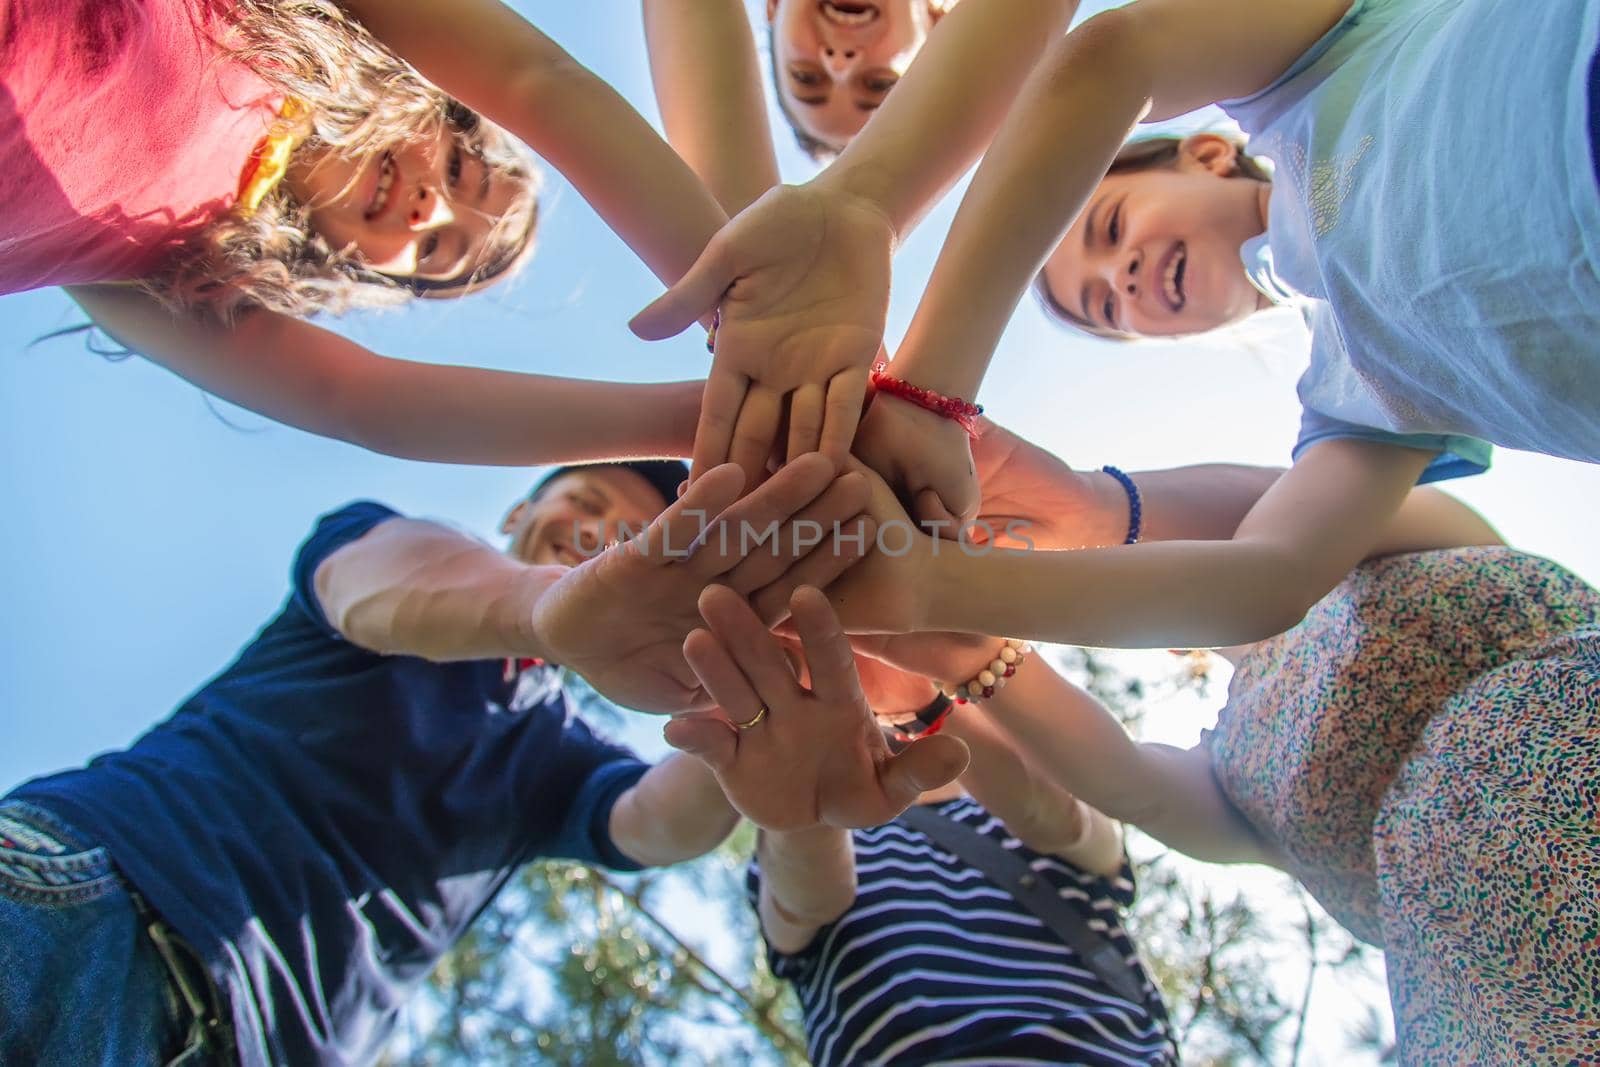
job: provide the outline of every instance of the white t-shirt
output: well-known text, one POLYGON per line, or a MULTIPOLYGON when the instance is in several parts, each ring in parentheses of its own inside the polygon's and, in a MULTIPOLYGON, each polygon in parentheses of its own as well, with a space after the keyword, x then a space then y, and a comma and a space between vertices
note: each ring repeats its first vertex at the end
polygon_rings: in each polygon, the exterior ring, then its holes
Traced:
MULTIPOLYGON (((1250 138, 1250 149, 1275 160, 1276 180, 1266 235, 1277 279, 1297 293, 1314 337, 1310 364, 1298 387, 1305 414, 1296 455, 1320 439, 1354 436, 1438 449, 1443 453, 1422 480, 1474 473, 1488 465, 1489 443, 1600 462, 1600 196, 1589 130, 1588 70, 1595 52, 1600 0, 1355 0, 1345 17, 1273 84, 1258 94, 1222 105, 1250 138)), ((1244 256, 1258 277, 1266 267, 1248 245, 1244 256)))

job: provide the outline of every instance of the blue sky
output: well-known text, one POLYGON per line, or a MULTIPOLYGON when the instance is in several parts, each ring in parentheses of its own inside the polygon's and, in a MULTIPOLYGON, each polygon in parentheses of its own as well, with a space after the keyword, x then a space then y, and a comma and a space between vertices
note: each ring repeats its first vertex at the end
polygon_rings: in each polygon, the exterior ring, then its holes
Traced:
MULTIPOLYGON (((129 741, 229 659, 281 602, 291 553, 318 514, 353 498, 371 497, 486 534, 532 474, 522 470, 448 467, 397 461, 294 431, 217 402, 143 360, 105 361, 69 338, 28 346, 40 334, 82 318, 59 290, 0 297, 0 496, 8 518, 0 527, 5 613, 0 618, 0 696, 10 711, 6 745, 0 746, 0 788, 129 741)), ((1283 463, 1297 423, 1292 387, 1305 346, 1292 320, 1254 330, 1245 347, 1231 342, 1118 345, 1064 336, 1024 301, 980 398, 995 417, 1083 467, 1112 462, 1129 470, 1219 459, 1283 463)), ((338 320, 335 328, 388 355, 620 380, 659 380, 703 374, 709 360, 694 337, 647 345, 629 335, 625 321, 658 292, 657 283, 558 176, 551 172, 540 252, 522 278, 478 297, 338 320)), ((1490 474, 1455 485, 1514 541, 1600 579, 1600 544, 1591 533, 1600 494, 1600 468, 1504 452, 1490 474)), ((542 27, 654 118, 636 4, 542 6, 542 27)), ((918 229, 897 260, 889 340, 905 329, 955 205, 952 196, 918 229)), ((813 170, 778 129, 786 177, 800 181, 813 170)))

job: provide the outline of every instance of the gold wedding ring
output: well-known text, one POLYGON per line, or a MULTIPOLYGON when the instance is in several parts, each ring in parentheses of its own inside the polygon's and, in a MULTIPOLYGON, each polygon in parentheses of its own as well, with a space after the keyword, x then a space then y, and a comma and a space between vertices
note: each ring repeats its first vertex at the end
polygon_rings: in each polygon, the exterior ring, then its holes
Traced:
POLYGON ((764 719, 768 712, 768 709, 764 704, 753 717, 747 721, 743 722, 734 722, 733 725, 740 730, 744 730, 749 729, 757 725, 764 719))

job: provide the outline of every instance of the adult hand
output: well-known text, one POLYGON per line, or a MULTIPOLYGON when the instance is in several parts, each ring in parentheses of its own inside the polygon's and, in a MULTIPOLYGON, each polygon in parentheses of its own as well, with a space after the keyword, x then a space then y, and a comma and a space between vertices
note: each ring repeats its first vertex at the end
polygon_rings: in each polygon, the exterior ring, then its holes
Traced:
POLYGON ((697 262, 668 292, 638 314, 630 325, 639 336, 653 340, 673 335, 720 309, 713 364, 706 387, 692 455, 691 481, 723 461, 738 463, 753 486, 761 479, 787 404, 788 429, 785 453, 788 459, 818 449, 843 466, 859 421, 871 365, 882 344, 888 306, 893 230, 883 211, 867 201, 807 186, 778 186, 730 221, 708 244, 697 262))
POLYGON ((682 656, 683 639, 701 623, 696 601, 705 586, 716 581, 751 599, 764 627, 784 617, 791 592, 802 584, 828 583, 856 561, 872 537, 870 524, 855 532, 866 534, 863 540, 831 537, 835 522, 852 529, 860 523, 870 487, 859 472, 835 478, 833 465, 816 453, 788 466, 761 488, 740 500, 744 480, 738 468, 728 464, 708 472, 638 537, 611 548, 567 573, 540 597, 531 620, 535 645, 547 657, 580 673, 602 694, 624 706, 650 712, 680 712, 712 704, 682 656))
POLYGON ((979 514, 980 493, 969 436, 961 425, 894 396, 875 394, 860 425, 853 448, 854 454, 889 483, 919 522, 941 524, 948 536, 955 537, 958 528, 979 514))
POLYGON ((1077 549, 1092 543, 1088 532, 1097 514, 1095 496, 1087 480, 1054 455, 984 418, 978 421, 979 436, 973 443, 972 452, 982 496, 977 525, 968 529, 967 537, 976 543, 991 542, 999 547, 1048 550, 1077 549))
POLYGON ((667 742, 702 759, 719 779, 732 805, 760 826, 774 830, 799 830, 823 824, 841 827, 874 826, 897 816, 923 792, 953 781, 965 768, 969 757, 964 743, 941 734, 914 743, 892 755, 863 694, 849 646, 826 599, 814 588, 797 589, 790 607, 809 664, 810 688, 801 687, 777 639, 762 626, 754 611, 730 590, 711 586, 701 596, 701 609, 709 628, 695 631, 685 642, 684 653, 703 685, 726 713, 676 717, 665 729, 667 742), (742 730, 734 722, 753 723, 742 730))

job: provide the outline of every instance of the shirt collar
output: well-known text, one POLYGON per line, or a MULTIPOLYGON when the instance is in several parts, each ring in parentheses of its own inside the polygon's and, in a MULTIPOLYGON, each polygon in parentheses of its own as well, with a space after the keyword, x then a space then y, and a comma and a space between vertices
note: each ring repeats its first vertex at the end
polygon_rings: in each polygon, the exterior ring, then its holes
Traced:
POLYGON ((1285 283, 1275 270, 1273 257, 1267 234, 1263 233, 1246 240, 1241 246, 1239 254, 1247 276, 1254 287, 1275 305, 1291 304, 1301 295, 1285 283))

